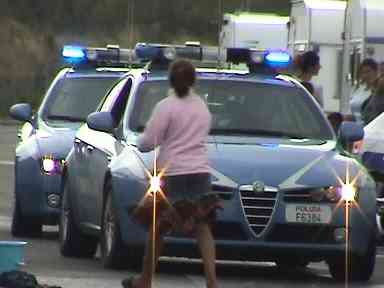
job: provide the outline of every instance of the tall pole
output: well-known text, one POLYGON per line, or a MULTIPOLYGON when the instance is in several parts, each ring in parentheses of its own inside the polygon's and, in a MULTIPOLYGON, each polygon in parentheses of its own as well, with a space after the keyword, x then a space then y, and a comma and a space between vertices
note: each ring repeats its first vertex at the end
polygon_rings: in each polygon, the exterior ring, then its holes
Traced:
POLYGON ((242 3, 242 9, 240 10, 245 11, 249 11, 250 9, 250 0, 243 0, 242 3))
POLYGON ((223 51, 222 47, 223 37, 222 33, 223 17, 224 12, 223 5, 223 0, 218 0, 218 16, 217 14, 218 20, 218 60, 217 58, 218 64, 217 62, 218 69, 220 69, 222 64, 221 61, 221 54, 223 51))
POLYGON ((351 45, 350 43, 351 37, 351 13, 350 8, 351 8, 350 4, 351 0, 348 0, 346 5, 345 16, 344 26, 343 41, 343 59, 342 64, 343 62, 342 69, 342 87, 340 101, 340 107, 339 109, 341 113, 345 114, 349 113, 349 104, 350 100, 351 86, 350 59, 351 53, 350 49, 351 45))
POLYGON ((129 0, 128 3, 128 26, 129 32, 128 38, 129 44, 132 48, 134 44, 134 38, 134 8, 135 10, 134 4, 135 6, 134 0, 129 0))

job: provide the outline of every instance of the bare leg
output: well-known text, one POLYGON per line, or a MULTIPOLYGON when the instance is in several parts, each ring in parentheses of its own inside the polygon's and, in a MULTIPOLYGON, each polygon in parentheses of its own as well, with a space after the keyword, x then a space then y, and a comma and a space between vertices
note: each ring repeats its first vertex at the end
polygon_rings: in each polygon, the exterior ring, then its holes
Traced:
POLYGON ((197 225, 197 239, 200 249, 204 266, 205 276, 206 276, 207 288, 217 288, 216 270, 215 263, 216 258, 215 245, 212 234, 211 230, 208 224, 202 223, 197 225))
POLYGON ((160 235, 158 227, 153 235, 153 231, 154 230, 150 229, 147 240, 144 259, 143 260, 143 268, 142 273, 139 277, 135 283, 139 288, 143 287, 148 288, 152 287, 152 281, 153 275, 157 266, 158 260, 161 254, 163 245, 163 240, 161 235, 160 235), (153 258, 153 250, 155 250, 155 255, 153 258), (155 239, 152 238, 155 237, 155 239))

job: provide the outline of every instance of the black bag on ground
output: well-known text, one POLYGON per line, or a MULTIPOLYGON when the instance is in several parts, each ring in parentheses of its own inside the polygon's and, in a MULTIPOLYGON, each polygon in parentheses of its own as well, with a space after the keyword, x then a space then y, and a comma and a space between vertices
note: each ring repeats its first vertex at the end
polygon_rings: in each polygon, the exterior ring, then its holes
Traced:
POLYGON ((35 288, 39 287, 38 281, 37 280, 35 276, 29 273, 23 271, 19 271, 15 270, 15 271, 4 272, 0 274, 0 287, 9 288, 35 288))

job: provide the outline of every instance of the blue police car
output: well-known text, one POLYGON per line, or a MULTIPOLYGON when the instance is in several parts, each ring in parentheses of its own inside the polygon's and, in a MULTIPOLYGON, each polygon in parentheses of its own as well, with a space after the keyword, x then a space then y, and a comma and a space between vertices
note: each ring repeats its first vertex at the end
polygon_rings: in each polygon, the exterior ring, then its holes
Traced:
POLYGON ((61 198, 61 175, 65 157, 73 145, 74 136, 76 131, 86 120, 87 115, 96 109, 101 100, 115 82, 123 76, 129 69, 121 66, 118 57, 107 60, 99 58, 101 53, 117 51, 116 47, 100 48, 90 48, 79 51, 70 46, 65 46, 62 51, 62 56, 67 63, 66 67, 60 70, 50 85, 37 112, 33 112, 30 104, 26 103, 15 104, 10 109, 10 115, 23 123, 18 135, 18 141, 15 153, 15 201, 11 231, 14 236, 38 236, 42 231, 42 225, 57 225, 61 198), (92 57, 92 61, 83 61, 87 55, 92 57))
MULTIPOLYGON (((327 261, 333 278, 344 280, 346 270, 351 280, 368 280, 374 271, 376 250, 376 202, 375 183, 362 167, 347 151, 349 144, 363 138, 363 129, 354 123, 343 122, 337 139, 321 108, 294 78, 269 73, 282 68, 291 58, 284 53, 241 49, 228 49, 225 60, 234 63, 247 62, 250 68, 246 71, 224 69, 221 63, 218 68, 207 68, 206 62, 195 64, 206 67, 197 69, 196 92, 204 98, 213 116, 212 130, 207 144, 212 168, 212 189, 223 198, 225 207, 218 214, 214 231, 218 259, 226 259, 274 261, 279 266, 304 267, 311 262, 327 261), (347 252, 349 257, 349 266, 344 264, 347 252)), ((179 55, 197 60, 206 55, 212 61, 212 49, 196 46, 161 46, 141 44, 135 48, 134 56, 147 60, 152 59, 146 67, 133 69, 113 87, 96 112, 90 114, 85 125, 76 133, 74 145, 67 157, 63 173, 63 197, 59 228, 61 253, 66 256, 92 257, 100 243, 102 261, 107 268, 125 265, 136 266, 141 263, 146 232, 130 218, 128 210, 147 194, 150 183, 148 175, 154 168, 154 152, 140 153, 136 146, 137 138, 143 130, 154 106, 167 95, 168 85, 166 64, 179 55)), ((176 234, 166 237, 165 256, 199 257, 195 242, 184 235, 176 234)))

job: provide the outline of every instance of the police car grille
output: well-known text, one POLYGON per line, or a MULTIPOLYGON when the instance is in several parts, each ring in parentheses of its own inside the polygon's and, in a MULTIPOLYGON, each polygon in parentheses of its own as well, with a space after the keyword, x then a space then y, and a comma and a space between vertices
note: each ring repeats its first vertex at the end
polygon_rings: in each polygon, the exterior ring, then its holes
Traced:
POLYGON ((268 191, 260 192, 248 191, 240 188, 241 203, 243 207, 244 213, 251 229, 257 236, 261 234, 265 229, 268 225, 275 207, 277 196, 277 191, 268 191))

